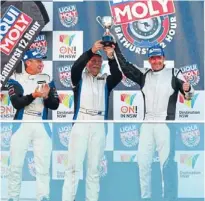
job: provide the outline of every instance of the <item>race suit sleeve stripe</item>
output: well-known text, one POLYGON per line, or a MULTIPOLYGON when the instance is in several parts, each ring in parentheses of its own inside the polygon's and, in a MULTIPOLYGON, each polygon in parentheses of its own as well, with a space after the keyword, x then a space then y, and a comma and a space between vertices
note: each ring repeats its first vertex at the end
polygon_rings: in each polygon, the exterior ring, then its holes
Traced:
POLYGON ((92 57, 94 55, 91 49, 87 51, 82 54, 74 63, 71 70, 71 76, 72 86, 75 87, 77 86, 81 79, 82 73, 85 67, 88 62, 92 57))
POLYGON ((121 68, 125 76, 131 80, 135 82, 141 86, 143 83, 143 77, 144 77, 142 72, 136 67, 131 63, 126 60, 123 54, 122 54, 120 49, 117 43, 116 44, 115 51, 121 68))
POLYGON ((184 82, 176 77, 175 78, 176 87, 179 91, 180 89, 180 91, 184 96, 185 94, 183 90, 183 84, 184 82))
POLYGON ((49 83, 50 91, 48 95, 48 98, 46 99, 44 99, 44 105, 45 107, 50 109, 55 110, 59 107, 59 99, 55 86, 54 81, 53 81, 49 83))
POLYGON ((33 98, 32 94, 31 94, 24 96, 23 95, 24 91, 22 87, 17 81, 10 79, 8 82, 8 91, 11 102, 14 108, 18 110, 24 108, 26 106, 27 106, 32 103, 35 98, 33 98))
POLYGON ((110 68, 110 72, 112 74, 107 77, 107 83, 108 91, 111 91, 116 85, 117 87, 117 83, 118 85, 122 79, 122 74, 118 67, 118 65, 116 61, 117 60, 110 60, 109 58, 109 63, 108 61, 110 68))
MULTIPOLYGON (((109 97, 108 84, 106 84, 105 87, 105 113, 104 120, 107 120, 108 119, 108 115, 109 103, 109 97)), ((105 124, 105 131, 107 129, 105 124)), ((107 132, 108 131, 104 132, 107 133, 107 132)))

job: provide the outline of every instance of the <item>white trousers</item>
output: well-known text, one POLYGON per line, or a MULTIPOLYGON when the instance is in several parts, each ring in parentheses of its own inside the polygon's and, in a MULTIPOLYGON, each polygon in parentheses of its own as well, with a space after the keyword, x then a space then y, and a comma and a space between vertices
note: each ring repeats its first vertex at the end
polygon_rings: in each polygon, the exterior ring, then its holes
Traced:
POLYGON ((14 199, 14 201, 18 200, 20 195, 22 175, 22 170, 26 153, 28 149, 30 142, 32 142, 33 146, 34 158, 36 173, 37 196, 37 200, 41 200, 42 197, 49 197, 49 190, 50 178, 49 174, 50 162, 51 158, 52 144, 51 139, 46 131, 43 123, 21 123, 19 129, 13 134, 11 138, 10 151, 10 162, 9 166, 8 185, 8 197, 14 199))
MULTIPOLYGON (((141 128, 140 129, 140 134, 138 150, 138 161, 140 178, 141 196, 143 198, 151 198, 151 167, 155 151, 158 151, 159 159, 160 163, 161 173, 163 173, 163 168, 164 165, 169 156, 170 150, 170 131, 167 125, 158 123, 154 124, 146 123, 148 124, 142 124, 141 128)), ((162 182, 162 187, 164 186, 164 182, 162 182)), ((162 175, 162 181, 163 179, 163 174, 162 175)))
POLYGON ((87 163, 86 186, 86 201, 97 201, 99 193, 100 188, 99 181, 100 177, 99 172, 99 168, 100 162, 103 156, 105 147, 105 134, 104 123, 75 123, 72 129, 69 142, 68 153, 68 167, 65 173, 65 177, 63 189, 63 201, 74 201, 77 190, 79 180, 81 171, 83 167, 83 162, 87 151, 87 163))

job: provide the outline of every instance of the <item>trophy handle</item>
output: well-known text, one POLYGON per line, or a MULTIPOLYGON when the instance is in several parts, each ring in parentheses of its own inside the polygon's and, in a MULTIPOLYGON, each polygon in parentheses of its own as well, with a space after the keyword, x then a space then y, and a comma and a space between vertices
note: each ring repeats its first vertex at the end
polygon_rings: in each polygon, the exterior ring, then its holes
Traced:
POLYGON ((102 18, 99 16, 97 16, 96 19, 97 22, 104 28, 103 24, 102 23, 102 18))

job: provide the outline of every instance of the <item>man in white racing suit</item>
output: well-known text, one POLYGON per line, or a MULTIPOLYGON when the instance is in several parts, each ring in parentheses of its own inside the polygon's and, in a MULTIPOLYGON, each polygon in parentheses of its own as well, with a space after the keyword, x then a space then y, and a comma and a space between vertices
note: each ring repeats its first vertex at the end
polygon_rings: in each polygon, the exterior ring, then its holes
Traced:
POLYGON ((41 74, 44 65, 42 60, 43 56, 34 49, 27 51, 24 56, 23 59, 26 71, 20 74, 15 74, 9 79, 8 84, 9 95, 12 105, 16 109, 15 120, 22 120, 22 123, 13 123, 13 134, 11 138, 10 149, 10 159, 8 181, 8 193, 9 201, 18 201, 20 195, 22 175, 22 170, 26 152, 31 141, 33 145, 34 158, 36 174, 37 192, 37 201, 49 201, 49 190, 50 178, 49 174, 50 164, 50 159, 52 147, 51 136, 51 131, 48 123, 24 123, 28 120, 37 120, 47 119, 48 109, 54 110, 58 108, 59 104, 58 96, 53 81, 50 83, 49 75, 41 74))
MULTIPOLYGON (((108 109, 108 102, 110 91, 122 80, 122 75, 115 60, 108 59, 110 68, 111 75, 104 74, 100 73, 102 62, 102 56, 96 52, 103 49, 107 53, 110 48, 102 46, 101 41, 96 41, 91 49, 82 54, 73 65, 71 71, 71 79, 73 87, 75 107, 74 110, 74 120, 84 121, 82 120, 94 121, 107 119, 108 109)), ((81 169, 82 170, 84 159, 87 151, 87 164, 86 187, 86 201, 97 201, 100 189, 99 180, 99 167, 101 159, 102 159, 105 147, 106 132, 104 127, 104 123, 84 123, 76 122, 73 127, 70 136, 68 151, 68 166, 65 175, 65 179, 63 189, 63 201, 74 201, 77 190, 81 169)), ((109 54, 107 54, 108 58, 109 54)))
MULTIPOLYGON (((194 91, 192 87, 184 78, 180 70, 175 68, 166 68, 164 51, 160 45, 149 48, 148 52, 149 62, 151 66, 151 69, 142 70, 127 61, 122 54, 117 43, 115 50, 120 66, 125 76, 135 82, 140 86, 144 98, 145 110, 145 120, 150 121, 154 121, 175 120, 176 104, 179 91, 183 94, 185 99, 191 99, 193 95, 194 91)), ((177 181, 173 181, 177 176, 177 172, 172 171, 176 166, 174 159, 174 153, 171 146, 173 135, 170 135, 170 130, 166 124, 160 123, 151 124, 151 123, 141 125, 138 152, 138 159, 140 178, 141 196, 143 200, 151 200, 151 167, 154 154, 156 150, 158 151, 162 176, 162 193, 165 200, 174 201, 177 196, 177 190, 175 189, 177 181)))

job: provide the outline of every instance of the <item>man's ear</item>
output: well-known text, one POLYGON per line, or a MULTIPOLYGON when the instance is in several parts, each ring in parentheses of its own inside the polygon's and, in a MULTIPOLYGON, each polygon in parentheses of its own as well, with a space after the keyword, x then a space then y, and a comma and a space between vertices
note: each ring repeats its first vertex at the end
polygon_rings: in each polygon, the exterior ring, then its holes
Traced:
POLYGON ((28 60, 26 61, 25 62, 25 66, 28 67, 29 67, 31 62, 32 61, 28 60))

